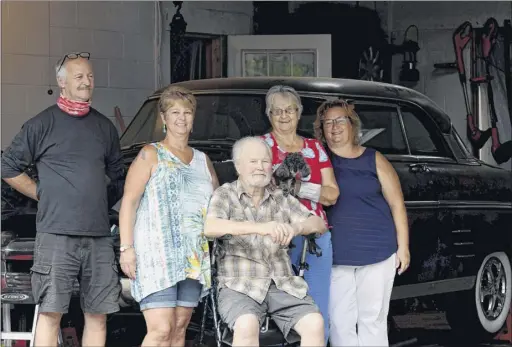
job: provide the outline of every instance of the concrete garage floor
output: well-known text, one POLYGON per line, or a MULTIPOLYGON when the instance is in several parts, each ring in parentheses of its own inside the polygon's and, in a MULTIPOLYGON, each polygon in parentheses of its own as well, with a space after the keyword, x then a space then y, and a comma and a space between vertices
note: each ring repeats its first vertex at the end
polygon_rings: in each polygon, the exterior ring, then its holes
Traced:
POLYGON ((405 330, 401 332, 400 340, 395 341, 391 341, 391 346, 394 347, 453 347, 463 346, 472 347, 510 347, 512 344, 508 343, 505 341, 491 341, 483 343, 467 343, 455 340, 449 331, 443 330, 438 331, 432 330, 421 329, 405 330), (413 343, 406 343, 412 339, 416 341, 413 343))
MULTIPOLYGON (((397 329, 390 334, 390 347, 456 347, 460 346, 469 347, 512 347, 512 345, 504 341, 491 341, 483 343, 465 343, 462 341, 457 341, 452 334, 444 316, 442 312, 431 313, 411 314, 400 316, 395 316, 394 318, 397 329)), ((117 317, 110 320, 109 325, 110 335, 107 342, 107 346, 116 347, 134 346, 142 341, 145 333, 145 323, 142 316, 129 315, 131 316, 117 317)), ((187 347, 193 347, 193 341, 188 341, 187 347)))
POLYGON ((478 347, 512 347, 512 345, 506 341, 496 340, 490 341, 483 343, 469 343, 458 340, 451 331, 443 312, 436 312, 434 313, 411 314, 400 316, 395 316, 394 320, 398 330, 390 335, 390 345, 396 347, 403 347, 407 346, 414 347, 453 347, 457 346, 478 347))

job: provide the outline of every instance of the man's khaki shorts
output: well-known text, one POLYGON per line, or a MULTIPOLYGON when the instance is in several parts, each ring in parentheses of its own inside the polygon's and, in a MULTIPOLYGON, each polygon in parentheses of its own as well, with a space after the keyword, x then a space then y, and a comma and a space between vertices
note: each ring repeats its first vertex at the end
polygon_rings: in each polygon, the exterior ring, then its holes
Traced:
POLYGON ((260 304, 245 294, 226 288, 220 288, 218 296, 218 311, 223 321, 227 324, 230 329, 233 329, 236 321, 240 316, 247 314, 254 314, 259 318, 260 327, 264 322, 267 312, 281 331, 288 342, 292 343, 297 341, 298 335, 293 329, 300 319, 310 313, 320 313, 317 306, 309 295, 302 299, 299 299, 285 292, 280 290, 272 283, 264 301, 260 304))

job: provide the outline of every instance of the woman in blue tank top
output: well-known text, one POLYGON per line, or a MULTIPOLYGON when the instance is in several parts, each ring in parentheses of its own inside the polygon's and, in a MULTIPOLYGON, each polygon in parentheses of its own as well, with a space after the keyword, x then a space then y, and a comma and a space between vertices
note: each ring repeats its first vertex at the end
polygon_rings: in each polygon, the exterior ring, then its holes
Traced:
POLYGON ((398 177, 393 167, 382 154, 371 148, 365 148, 359 144, 359 135, 361 122, 352 105, 342 100, 324 102, 318 109, 315 125, 315 135, 319 140, 327 143, 340 193, 338 200, 327 213, 332 230, 333 263, 329 304, 330 326, 331 333, 330 340, 332 346, 388 346, 387 319, 392 288, 396 271, 400 274, 408 268, 410 260, 408 223, 403 195, 398 177))

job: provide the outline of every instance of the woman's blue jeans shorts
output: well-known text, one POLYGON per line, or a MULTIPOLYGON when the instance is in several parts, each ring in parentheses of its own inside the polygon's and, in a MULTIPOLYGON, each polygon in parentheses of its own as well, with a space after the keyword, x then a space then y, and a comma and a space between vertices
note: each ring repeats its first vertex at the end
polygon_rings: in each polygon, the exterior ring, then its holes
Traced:
POLYGON ((187 307, 192 308, 197 306, 200 299, 202 289, 202 285, 199 281, 191 279, 186 279, 173 286, 151 294, 141 300, 139 304, 141 311, 149 309, 160 308, 164 308, 187 307))

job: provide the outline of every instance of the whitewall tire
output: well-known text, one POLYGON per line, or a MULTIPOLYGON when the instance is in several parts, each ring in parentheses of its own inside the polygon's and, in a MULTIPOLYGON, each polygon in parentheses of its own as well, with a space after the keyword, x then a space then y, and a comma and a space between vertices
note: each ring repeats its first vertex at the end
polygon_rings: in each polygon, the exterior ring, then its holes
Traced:
POLYGON ((507 255, 503 252, 494 252, 483 258, 477 273, 474 288, 468 291, 454 293, 448 296, 446 308, 446 317, 452 329, 456 335, 463 339, 481 339, 492 338, 501 330, 505 323, 508 316, 511 304, 512 294, 512 271, 510 261, 507 255))
POLYGON ((511 289, 512 283, 512 269, 507 255, 502 252, 496 252, 485 257, 478 272, 475 285, 474 296, 478 318, 483 329, 489 333, 497 333, 503 326, 506 321, 510 308, 512 295, 511 289))

